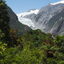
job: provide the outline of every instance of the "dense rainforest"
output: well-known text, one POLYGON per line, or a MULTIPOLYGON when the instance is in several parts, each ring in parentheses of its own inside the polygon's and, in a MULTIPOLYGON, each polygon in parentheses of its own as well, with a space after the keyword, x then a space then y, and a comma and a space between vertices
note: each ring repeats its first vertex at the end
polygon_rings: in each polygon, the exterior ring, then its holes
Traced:
POLYGON ((7 10, 7 5, 4 0, 0 0, 0 64, 64 64, 64 36, 53 35, 48 33, 49 34, 46 34, 42 32, 39 30, 30 30, 30 31, 25 33, 25 34, 17 36, 16 34, 17 33, 13 31, 15 30, 10 29, 9 24, 10 19, 9 18, 7 10))

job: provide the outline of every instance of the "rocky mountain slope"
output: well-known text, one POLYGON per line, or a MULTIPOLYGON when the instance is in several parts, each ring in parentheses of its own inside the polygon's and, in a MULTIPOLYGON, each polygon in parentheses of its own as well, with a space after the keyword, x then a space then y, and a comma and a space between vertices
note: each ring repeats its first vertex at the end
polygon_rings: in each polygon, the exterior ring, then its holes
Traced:
MULTIPOLYGON (((32 21, 30 23, 32 22, 34 25, 34 27, 33 25, 29 26, 32 28, 32 26, 34 30, 35 29, 39 29, 43 31, 43 32, 55 34, 64 34, 64 30, 63 26, 64 24, 62 23, 64 23, 63 18, 64 18, 63 13, 64 15, 63 10, 64 12, 64 0, 54 3, 49 4, 46 6, 41 8, 37 13, 37 14, 32 13, 34 14, 28 14, 24 16, 23 17, 24 18, 26 18, 32 21), (62 21, 63 21, 63 22, 62 22, 62 21)), ((22 16, 21 14, 19 18, 20 20, 22 17, 22 16)), ((22 20, 19 21, 22 23, 22 20)), ((27 24, 26 23, 26 25, 27 25, 27 24)))
POLYGON ((8 12, 10 19, 9 25, 11 29, 16 30, 16 31, 18 34, 22 34, 30 30, 32 30, 26 25, 24 25, 18 21, 18 19, 16 15, 9 6, 8 8, 7 6, 8 12))
POLYGON ((33 29, 35 29, 35 25, 33 21, 34 21, 35 16, 38 14, 39 10, 37 9, 32 9, 34 10, 29 10, 29 11, 17 14, 19 21, 24 24, 27 25, 33 29))

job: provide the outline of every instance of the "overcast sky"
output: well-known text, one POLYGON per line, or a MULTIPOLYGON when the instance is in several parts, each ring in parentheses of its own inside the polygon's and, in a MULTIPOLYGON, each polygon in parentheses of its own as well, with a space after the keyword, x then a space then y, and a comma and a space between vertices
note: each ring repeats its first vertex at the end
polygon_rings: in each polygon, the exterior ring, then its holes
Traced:
POLYGON ((6 2, 8 5, 9 6, 10 6, 15 13, 19 13, 30 10, 31 9, 40 9, 42 7, 47 5, 47 4, 59 1, 60 0, 6 0, 6 2))

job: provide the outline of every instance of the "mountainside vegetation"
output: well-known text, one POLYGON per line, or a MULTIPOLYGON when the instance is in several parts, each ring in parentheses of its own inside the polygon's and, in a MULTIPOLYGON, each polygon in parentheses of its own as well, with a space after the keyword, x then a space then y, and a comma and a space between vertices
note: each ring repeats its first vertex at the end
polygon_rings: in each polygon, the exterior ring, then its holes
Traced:
POLYGON ((64 64, 64 36, 57 36, 59 35, 55 36, 54 35, 47 33, 49 34, 46 34, 42 32, 39 30, 30 30, 30 31, 25 33, 25 34, 18 36, 16 34, 16 30, 11 29, 9 26, 9 21, 10 21, 7 10, 7 5, 6 5, 4 0, 0 0, 0 64, 64 64))

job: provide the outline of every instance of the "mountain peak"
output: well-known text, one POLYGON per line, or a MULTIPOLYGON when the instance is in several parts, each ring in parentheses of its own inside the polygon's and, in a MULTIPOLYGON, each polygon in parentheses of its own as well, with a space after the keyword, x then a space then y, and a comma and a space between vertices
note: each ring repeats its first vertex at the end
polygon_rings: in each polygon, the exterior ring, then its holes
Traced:
POLYGON ((63 4, 64 4, 64 0, 63 0, 53 3, 49 3, 52 5, 63 4))
POLYGON ((27 15, 34 14, 36 14, 40 11, 37 9, 33 10, 29 10, 29 11, 17 14, 17 16, 20 16, 18 17, 22 16, 23 17, 27 15))

